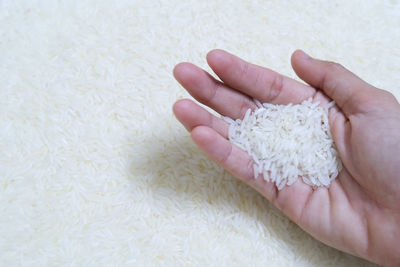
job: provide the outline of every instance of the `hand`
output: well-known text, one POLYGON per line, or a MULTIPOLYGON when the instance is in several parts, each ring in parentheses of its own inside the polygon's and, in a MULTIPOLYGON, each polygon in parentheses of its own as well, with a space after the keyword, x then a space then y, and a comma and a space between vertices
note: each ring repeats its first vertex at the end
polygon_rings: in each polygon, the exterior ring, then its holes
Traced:
POLYGON ((314 189, 306 184, 300 179, 292 185, 278 191, 274 184, 261 179, 253 179, 253 161, 247 153, 230 143, 227 138, 228 126, 224 121, 210 113, 190 100, 181 100, 176 102, 173 108, 175 115, 190 133, 193 140, 210 158, 237 177, 254 188, 269 200, 298 225, 317 239, 333 247, 380 264, 389 265, 400 265, 400 106, 391 94, 366 83, 340 65, 311 58, 302 51, 296 51, 292 56, 292 65, 297 75, 309 85, 301 83, 265 68, 248 63, 222 50, 213 50, 207 56, 208 64, 223 82, 218 81, 201 69, 189 63, 178 64, 174 70, 174 76, 193 97, 222 115, 236 119, 243 117, 247 109, 256 107, 252 99, 277 104, 299 103, 310 97, 322 104, 334 100, 337 105, 329 110, 331 131, 344 167, 329 188, 321 187, 314 189))

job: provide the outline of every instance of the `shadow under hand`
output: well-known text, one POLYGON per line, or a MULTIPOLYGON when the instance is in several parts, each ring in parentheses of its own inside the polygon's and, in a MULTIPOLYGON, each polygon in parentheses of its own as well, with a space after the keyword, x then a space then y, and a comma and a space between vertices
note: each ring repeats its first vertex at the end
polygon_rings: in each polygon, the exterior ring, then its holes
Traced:
MULTIPOLYGON (((143 142, 135 145, 130 172, 134 180, 140 179, 153 194, 155 203, 160 199, 160 204, 166 196, 179 209, 185 210, 188 206, 194 209, 206 209, 221 210, 232 215, 232 221, 235 216, 243 216, 256 224, 261 224, 264 232, 260 231, 266 238, 281 241, 298 256, 292 262, 302 262, 306 261, 312 265, 319 265, 322 256, 326 261, 326 265, 339 264, 339 265, 366 266, 367 263, 344 253, 339 253, 335 250, 315 240, 288 219, 257 192, 237 179, 206 157, 198 147, 194 145, 189 136, 184 136, 168 136, 162 139, 158 138, 148 138, 144 140, 155 140, 151 143, 143 142), (319 251, 310 254, 311 249, 319 251), (311 254, 319 256, 310 259, 311 254)), ((238 231, 251 231, 251 229, 238 229, 238 231)))
POLYGON ((200 149, 196 147, 188 136, 177 136, 162 140, 158 138, 154 138, 152 143, 144 143, 136 144, 130 171, 133 175, 134 179, 144 179, 150 189, 159 194, 169 193, 169 197, 181 201, 195 202, 199 205, 207 204, 216 205, 229 205, 235 207, 242 206, 241 199, 252 199, 256 198, 261 199, 268 206, 268 202, 263 199, 258 193, 239 181, 205 156, 200 149))

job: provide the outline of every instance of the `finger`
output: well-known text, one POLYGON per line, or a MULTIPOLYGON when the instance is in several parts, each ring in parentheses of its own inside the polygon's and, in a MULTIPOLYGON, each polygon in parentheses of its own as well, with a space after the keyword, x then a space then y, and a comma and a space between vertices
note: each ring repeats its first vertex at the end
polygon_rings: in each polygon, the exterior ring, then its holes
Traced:
POLYGON ((293 220, 298 223, 304 209, 308 204, 309 197, 313 192, 312 188, 300 180, 289 186, 284 187, 279 192, 274 184, 266 181, 260 176, 254 179, 253 167, 254 163, 251 157, 244 151, 232 144, 211 128, 204 126, 197 126, 192 130, 191 135, 194 142, 214 161, 222 167, 237 177, 257 190, 293 220))
POLYGON ((176 102, 173 107, 173 111, 177 118, 184 126, 189 132, 194 128, 201 125, 209 127, 213 129, 218 133, 225 138, 229 137, 228 136, 228 132, 229 126, 226 122, 221 119, 216 117, 203 108, 198 105, 192 101, 188 99, 184 99, 176 102))
POLYGON ((314 59, 310 57, 302 51, 298 50, 292 54, 292 66, 298 76, 313 87, 320 89, 328 96, 333 99, 346 115, 350 115, 362 111, 363 106, 362 103, 368 102, 369 94, 373 88, 373 87, 362 80, 354 74, 340 65, 336 63, 314 59))
POLYGON ((245 113, 249 108, 253 109, 256 107, 252 100, 249 97, 229 88, 220 82, 217 81, 213 78, 208 73, 192 64, 188 63, 179 63, 174 69, 174 76, 183 87, 196 99, 200 102, 210 107, 221 114, 235 119, 243 117, 245 113))
POLYGON ((224 83, 233 88, 262 102, 266 102, 276 104, 288 104, 290 103, 297 104, 314 95, 315 89, 309 86, 284 76, 269 69, 258 66, 247 62, 229 53, 222 50, 214 50, 208 53, 207 58, 208 63, 213 70, 221 79, 224 83))
POLYGON ((253 178, 253 161, 249 155, 245 152, 236 146, 232 145, 228 140, 223 137, 214 130, 209 127, 203 126, 197 126, 192 130, 191 135, 194 142, 214 161, 237 177, 246 182, 253 178))

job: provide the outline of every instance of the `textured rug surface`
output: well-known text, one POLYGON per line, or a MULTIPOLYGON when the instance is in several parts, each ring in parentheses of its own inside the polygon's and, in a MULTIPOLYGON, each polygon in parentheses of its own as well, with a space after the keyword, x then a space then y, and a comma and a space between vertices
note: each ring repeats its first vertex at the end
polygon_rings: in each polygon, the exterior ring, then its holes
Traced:
POLYGON ((372 84, 390 91, 400 99, 400 1, 394 1, 338 1, 109 1, 0 1, 0 266, 98 265, 271 266, 365 266, 367 262, 328 247, 315 240, 291 222, 259 195, 211 162, 191 142, 189 135, 173 116, 171 106, 175 100, 189 96, 172 78, 173 65, 181 61, 190 61, 207 69, 205 55, 210 49, 221 48, 295 78, 289 62, 290 54, 299 47, 316 57, 338 61, 372 84))

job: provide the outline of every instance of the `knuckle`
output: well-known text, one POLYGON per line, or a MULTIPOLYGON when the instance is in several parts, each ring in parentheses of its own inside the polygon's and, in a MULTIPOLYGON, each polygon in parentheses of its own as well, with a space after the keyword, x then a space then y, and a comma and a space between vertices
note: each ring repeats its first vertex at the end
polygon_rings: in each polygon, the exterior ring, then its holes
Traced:
POLYGON ((249 158, 246 164, 247 172, 249 173, 253 173, 253 175, 249 175, 250 178, 253 178, 254 176, 254 161, 250 158, 249 158))
POLYGON ((243 100, 240 105, 239 109, 238 110, 239 114, 235 117, 242 119, 245 115, 248 109, 250 108, 248 103, 244 100, 243 100))
POLYGON ((273 79, 269 89, 268 92, 267 100, 270 102, 274 101, 280 94, 282 90, 283 86, 283 76, 279 74, 277 74, 273 79))
POLYGON ((396 99, 394 95, 390 92, 382 89, 379 89, 379 90, 383 97, 384 97, 388 99, 394 100, 396 99))
POLYGON ((201 102, 206 103, 211 103, 217 94, 217 93, 221 88, 223 86, 220 82, 216 82, 211 90, 209 90, 208 94, 204 95, 201 100, 201 102))
POLYGON ((398 104, 398 102, 396 98, 393 93, 390 92, 382 89, 378 89, 378 91, 381 96, 382 101, 392 104, 398 104))
POLYGON ((244 61, 241 65, 241 75, 242 77, 246 77, 248 75, 249 71, 249 67, 250 67, 249 63, 245 62, 244 61))
POLYGON ((340 72, 344 70, 344 67, 340 64, 335 62, 329 61, 326 63, 328 71, 335 72, 340 72))
POLYGON ((336 90, 339 86, 340 82, 337 78, 341 76, 340 73, 342 73, 344 68, 339 64, 338 63, 327 61, 329 62, 326 62, 324 74, 320 82, 319 87, 320 89, 323 88, 332 92, 335 92, 336 90))
POLYGON ((229 165, 229 162, 232 156, 233 150, 233 145, 230 145, 230 148, 228 152, 224 155, 220 161, 220 164, 225 165, 229 165))
POLYGON ((254 78, 252 84, 253 82, 253 87, 256 88, 260 88, 260 84, 262 87, 262 83, 261 85, 263 79, 262 75, 263 76, 262 72, 255 72, 254 74, 254 78))

